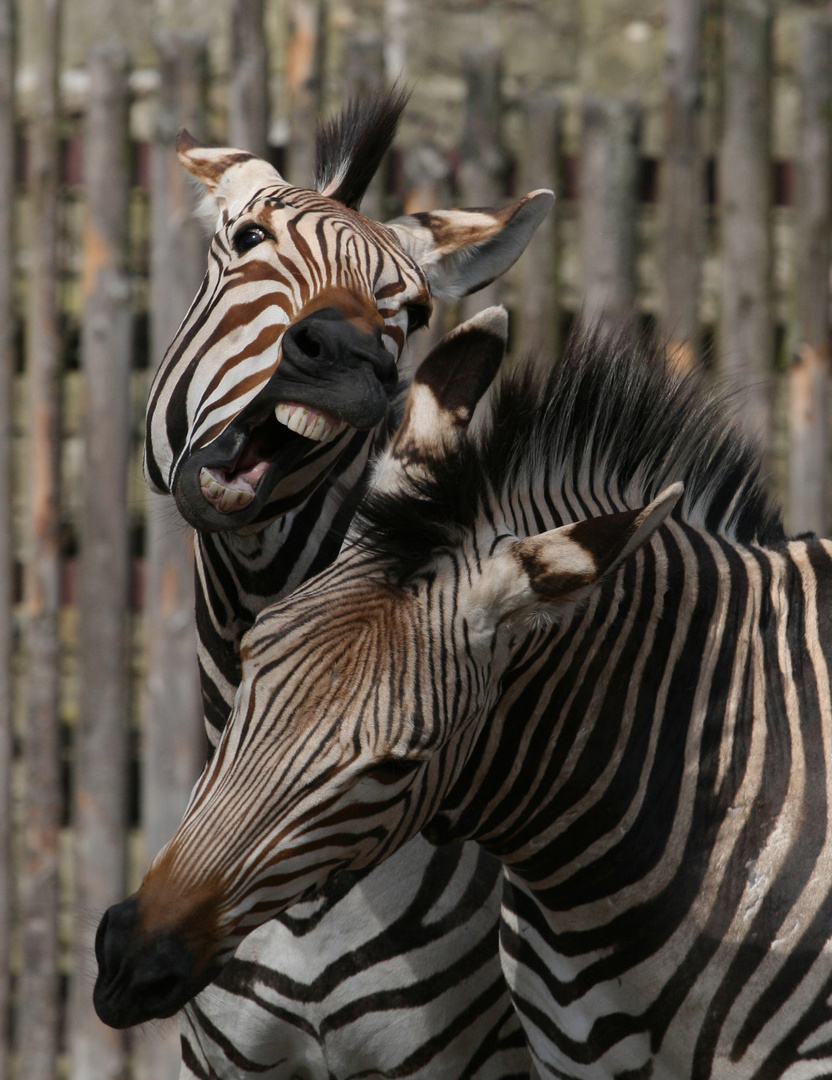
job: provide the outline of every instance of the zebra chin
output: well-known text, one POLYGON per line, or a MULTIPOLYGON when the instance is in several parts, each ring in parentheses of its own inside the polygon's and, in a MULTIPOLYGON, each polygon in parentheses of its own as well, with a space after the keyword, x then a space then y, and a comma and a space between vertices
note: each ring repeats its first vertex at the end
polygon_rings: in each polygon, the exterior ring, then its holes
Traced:
POLYGON ((202 961, 180 932, 172 930, 150 936, 140 933, 140 910, 134 896, 108 909, 102 919, 97 932, 95 947, 98 971, 93 997, 96 1013, 103 1022, 113 1028, 122 1029, 152 1020, 172 1017, 214 979, 221 965, 214 960, 202 961))

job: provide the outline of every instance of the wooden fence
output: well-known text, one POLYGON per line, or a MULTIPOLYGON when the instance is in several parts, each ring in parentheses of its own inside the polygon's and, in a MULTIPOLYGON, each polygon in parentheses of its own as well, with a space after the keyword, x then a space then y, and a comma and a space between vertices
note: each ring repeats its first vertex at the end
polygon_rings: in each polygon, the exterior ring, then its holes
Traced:
MULTIPOLYGON (((91 1012, 92 938, 99 912, 126 894, 177 821, 204 752, 194 654, 190 536, 169 500, 147 494, 139 473, 142 416, 149 380, 202 277, 207 239, 191 215, 192 194, 171 147, 180 124, 206 140, 229 142, 271 156, 292 179, 310 176, 312 119, 319 108, 395 74, 403 42, 365 33, 343 38, 336 73, 323 78, 323 1, 297 0, 286 9, 284 139, 270 146, 264 0, 230 0, 231 60, 227 83, 211 77, 205 39, 183 33, 159 37, 153 138, 137 140, 129 119, 137 91, 125 47, 100 48, 89 57, 84 113, 62 111, 59 91, 61 12, 59 0, 38 0, 41 40, 33 109, 15 113, 15 27, 12 0, 0 0, 0 481, 5 494, 0 542, 0 1079, 161 1080, 178 1075, 175 1023, 130 1036, 105 1029, 91 1012)), ((442 205, 484 205, 545 185, 556 189, 559 202, 515 271, 461 309, 503 299, 511 309, 514 350, 553 351, 576 314, 659 334, 673 362, 685 368, 702 363, 736 390, 742 422, 759 436, 793 528, 829 531, 828 416, 832 166, 832 22, 828 13, 805 13, 793 92, 800 96, 797 158, 774 162, 771 151, 773 13, 768 3, 730 0, 705 13, 705 0, 667 0, 664 128, 660 158, 643 153, 644 103, 554 86, 507 102, 498 47, 478 46, 460 55, 457 77, 465 98, 460 127, 444 147, 411 128, 368 195, 364 209, 378 217, 442 205), (721 48, 705 80, 705 31, 721 48), (705 100, 720 122, 717 140, 704 134, 705 100)), ((426 340, 460 313, 442 309, 426 340)))

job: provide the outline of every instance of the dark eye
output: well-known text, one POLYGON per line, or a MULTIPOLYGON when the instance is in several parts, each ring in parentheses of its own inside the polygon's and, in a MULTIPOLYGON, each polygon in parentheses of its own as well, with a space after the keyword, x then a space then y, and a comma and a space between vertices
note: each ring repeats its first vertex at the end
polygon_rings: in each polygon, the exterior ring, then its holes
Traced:
POLYGON ((380 784, 395 784, 409 776, 425 763, 418 759, 400 759, 390 758, 374 766, 372 770, 372 776, 380 784))
POLYGON ((250 250, 266 240, 271 238, 269 233, 260 226, 253 225, 249 225, 237 232, 233 238, 233 245, 236 251, 241 254, 250 250))
POLYGON ((430 305, 424 304, 415 303, 407 305, 408 326, 407 331, 408 335, 428 325, 432 313, 430 305))

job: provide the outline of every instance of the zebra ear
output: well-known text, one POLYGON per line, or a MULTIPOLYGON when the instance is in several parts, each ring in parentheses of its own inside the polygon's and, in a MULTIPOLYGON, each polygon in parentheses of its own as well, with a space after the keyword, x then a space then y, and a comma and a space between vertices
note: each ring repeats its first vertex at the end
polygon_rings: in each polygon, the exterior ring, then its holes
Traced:
POLYGON ((215 198, 220 205, 226 206, 233 200, 235 190, 240 183, 244 183, 247 199, 258 187, 286 183, 277 171, 267 162, 246 151, 229 147, 208 147, 196 140, 186 129, 182 128, 177 134, 176 149, 180 164, 205 186, 207 193, 215 198))
POLYGON ((554 201, 554 193, 541 189, 504 208, 439 210, 395 219, 387 223, 401 245, 424 270, 434 295, 441 298, 455 299, 477 291, 504 273, 520 256, 554 201))
POLYGON ((403 478, 454 452, 470 422, 477 404, 493 380, 504 356, 508 329, 508 312, 501 306, 492 306, 483 310, 447 334, 431 351, 417 370, 407 398, 402 422, 377 475, 377 485, 389 490, 397 486, 403 478))
POLYGON ((535 598, 560 603, 580 600, 589 588, 613 572, 626 559, 647 542, 672 511, 683 492, 683 484, 675 483, 664 490, 648 505, 638 509, 609 514, 587 519, 518 541, 511 550, 526 576, 531 593, 535 598))

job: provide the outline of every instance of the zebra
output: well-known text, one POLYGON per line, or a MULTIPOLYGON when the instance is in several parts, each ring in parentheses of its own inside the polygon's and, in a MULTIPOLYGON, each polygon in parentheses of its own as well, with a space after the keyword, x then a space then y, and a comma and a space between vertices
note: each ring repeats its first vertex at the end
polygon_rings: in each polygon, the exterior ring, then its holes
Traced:
POLYGON ((572 338, 548 374, 524 363, 484 392, 502 357, 506 318, 492 309, 447 337, 417 371, 398 435, 375 467, 374 482, 337 560, 286 600, 265 609, 243 641, 243 678, 232 716, 178 829, 133 896, 110 910, 99 928, 97 1000, 126 1007, 143 972, 154 966, 182 985, 225 957, 248 929, 343 870, 377 865, 421 830, 437 843, 474 839, 503 864, 500 960, 541 1078, 798 1078, 832 1076, 832 830, 828 796, 832 761, 832 542, 807 535, 789 540, 767 495, 755 451, 698 378, 671 371, 654 348, 584 332, 572 338))
MULTIPOLYGON (((207 275, 157 373, 149 394, 144 468, 151 488, 174 497, 181 513, 196 530, 196 604, 200 670, 209 743, 216 745, 240 680, 239 641, 260 610, 333 561, 361 493, 371 453, 387 441, 397 418, 401 389, 410 379, 409 335, 428 321, 432 298, 467 295, 502 273, 517 259, 554 198, 540 190, 501 210, 440 210, 379 224, 358 213, 361 197, 393 136, 407 95, 396 90, 350 106, 319 133, 316 191, 290 187, 271 165, 238 149, 204 147, 183 131, 178 138, 179 160, 205 189, 203 213, 215 223, 207 275)), ((260 928, 205 991, 180 1014, 183 1062, 181 1080, 250 1076, 340 1078, 364 1071, 413 1077, 469 1075, 484 1079, 531 1075, 527 1051, 498 962, 499 865, 473 844, 438 848, 418 836, 396 860, 367 874, 343 875, 314 898, 260 928)))

